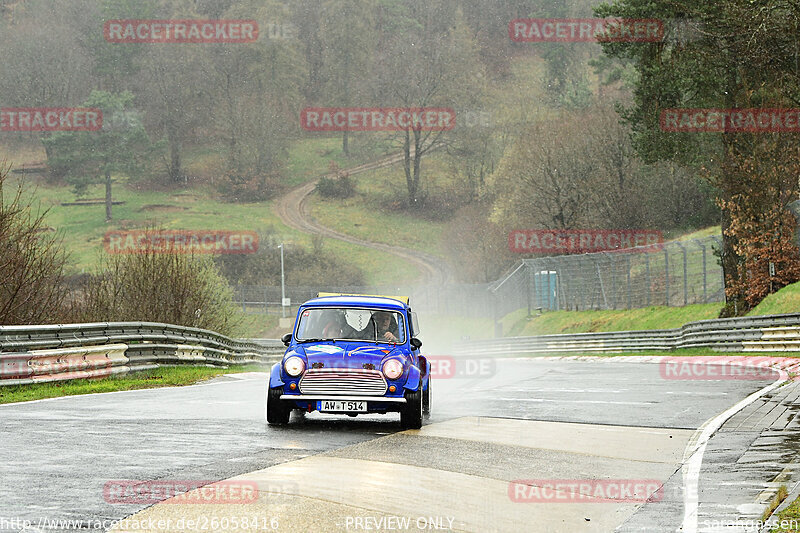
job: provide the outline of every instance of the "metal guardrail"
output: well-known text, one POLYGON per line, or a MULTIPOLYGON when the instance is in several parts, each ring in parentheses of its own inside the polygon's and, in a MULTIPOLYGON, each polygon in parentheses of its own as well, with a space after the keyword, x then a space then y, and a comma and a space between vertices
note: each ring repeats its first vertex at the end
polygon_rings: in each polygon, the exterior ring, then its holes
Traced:
POLYGON ((800 313, 707 320, 689 323, 678 329, 545 335, 529 337, 512 337, 459 343, 455 345, 457 353, 467 355, 495 355, 585 353, 595 352, 606 353, 616 353, 634 351, 667 351, 682 348, 695 348, 704 347, 726 352, 775 352, 800 351, 800 313))
POLYGON ((266 364, 278 361, 286 349, 279 340, 261 339, 256 342, 232 339, 211 331, 167 324, 143 322, 105 323, 23 326, 0 326, 0 386, 107 376, 158 367, 161 364, 185 364, 236 365, 252 363, 266 364))
MULTIPOLYGON (((187 364, 232 365, 254 363, 268 364, 279 361, 286 348, 279 340, 267 339, 235 340, 208 330, 156 323, 131 322, 28 326, 0 326, 0 386, 107 376, 157 367, 161 364, 187 364)), ((678 329, 546 335, 531 337, 514 337, 459 343, 455 347, 460 355, 491 355, 586 353, 592 352, 613 353, 636 351, 667 351, 680 348, 707 347, 726 352, 777 352, 800 351, 800 313, 778 315, 708 320, 689 323, 678 329)))

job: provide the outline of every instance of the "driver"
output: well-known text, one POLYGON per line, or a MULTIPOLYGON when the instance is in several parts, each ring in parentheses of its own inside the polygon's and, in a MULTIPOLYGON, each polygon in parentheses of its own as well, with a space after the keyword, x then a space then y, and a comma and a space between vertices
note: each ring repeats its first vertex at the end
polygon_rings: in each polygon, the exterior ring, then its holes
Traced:
POLYGON ((376 325, 377 333, 377 339, 393 342, 398 342, 398 338, 399 334, 398 330, 398 326, 391 312, 379 311, 372 314, 372 319, 376 325))

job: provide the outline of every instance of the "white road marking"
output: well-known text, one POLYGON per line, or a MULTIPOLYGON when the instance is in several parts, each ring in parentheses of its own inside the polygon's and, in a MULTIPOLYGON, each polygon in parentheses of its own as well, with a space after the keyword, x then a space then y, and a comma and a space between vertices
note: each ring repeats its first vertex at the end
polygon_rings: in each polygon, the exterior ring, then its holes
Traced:
POLYGON ((696 533, 698 525, 699 483, 700 470, 702 465, 703 455, 709 440, 728 419, 764 395, 778 387, 788 380, 788 373, 780 368, 778 380, 754 393, 717 416, 708 420, 695 432, 685 450, 682 470, 684 495, 684 517, 681 529, 682 533, 696 533))
POLYGON ((593 400, 576 400, 554 399, 532 398, 509 398, 499 397, 492 400, 496 400, 512 402, 529 402, 542 403, 547 402, 563 404, 566 403, 572 403, 581 404, 585 403, 590 404, 602 404, 625 405, 638 405, 642 406, 647 405, 653 405, 658 402, 635 402, 615 401, 593 400))

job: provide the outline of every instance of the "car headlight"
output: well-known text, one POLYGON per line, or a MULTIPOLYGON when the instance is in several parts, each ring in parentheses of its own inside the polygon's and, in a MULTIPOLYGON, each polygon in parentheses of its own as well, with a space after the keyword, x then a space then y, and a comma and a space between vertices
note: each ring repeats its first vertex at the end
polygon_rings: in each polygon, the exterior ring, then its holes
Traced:
POLYGON ((284 367, 287 374, 292 377, 297 377, 304 371, 305 367, 305 363, 301 358, 296 356, 292 356, 287 359, 284 363, 284 367))
POLYGON ((398 378, 402 375, 403 371, 403 364, 399 360, 395 359, 390 359, 384 363, 383 368, 383 373, 388 379, 393 380, 398 378))

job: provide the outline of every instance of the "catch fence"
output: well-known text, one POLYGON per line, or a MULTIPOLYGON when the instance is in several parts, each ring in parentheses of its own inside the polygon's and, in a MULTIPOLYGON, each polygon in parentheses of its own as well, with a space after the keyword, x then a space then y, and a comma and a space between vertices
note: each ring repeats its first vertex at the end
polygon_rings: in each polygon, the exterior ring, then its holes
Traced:
MULTIPOLYGON (((548 310, 580 310, 627 309, 654 306, 677 306, 724 301, 723 273, 715 253, 721 246, 720 236, 704 238, 610 252, 525 259, 501 279, 489 284, 464 284, 401 286, 286 286, 286 294, 292 305, 286 310, 289 317, 305 301, 316 296, 319 291, 332 292, 410 296, 414 311, 445 316, 500 318, 511 312, 524 309, 530 314, 548 310)), ((246 312, 281 314, 281 286, 235 286, 234 291, 235 302, 246 312)))

